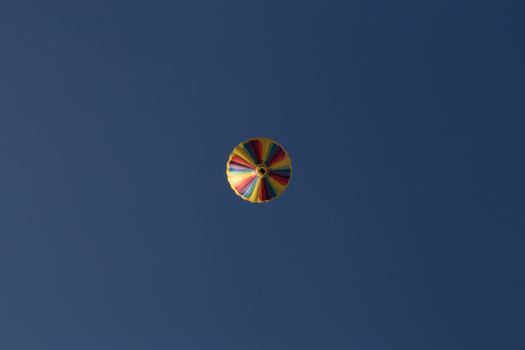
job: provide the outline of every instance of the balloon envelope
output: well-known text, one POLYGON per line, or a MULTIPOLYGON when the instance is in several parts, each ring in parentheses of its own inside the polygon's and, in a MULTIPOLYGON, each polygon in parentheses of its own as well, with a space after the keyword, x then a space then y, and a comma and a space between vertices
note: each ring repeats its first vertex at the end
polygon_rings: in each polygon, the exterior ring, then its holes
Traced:
POLYGON ((285 191, 291 178, 291 161, 287 153, 283 147, 276 142, 268 138, 259 137, 246 140, 235 147, 229 157, 226 167, 226 172, 228 181, 231 187, 237 195, 246 200, 253 203, 259 203, 271 201, 276 198, 285 191))

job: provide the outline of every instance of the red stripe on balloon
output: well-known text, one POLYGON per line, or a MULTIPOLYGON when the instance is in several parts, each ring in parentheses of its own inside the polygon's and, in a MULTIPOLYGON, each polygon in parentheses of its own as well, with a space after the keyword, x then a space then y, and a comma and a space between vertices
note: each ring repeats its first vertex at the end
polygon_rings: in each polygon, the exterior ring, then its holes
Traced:
POLYGON ((236 163, 240 164, 249 168, 254 169, 255 167, 255 166, 249 163, 249 162, 242 158, 236 155, 235 154, 232 158, 232 161, 236 163))
POLYGON ((264 201, 268 199, 266 186, 265 185, 265 181, 261 181, 260 187, 259 198, 262 201, 264 201))
POLYGON ((276 152, 273 158, 274 159, 271 159, 268 165, 269 166, 271 166, 276 163, 280 161, 285 158, 285 154, 283 150, 279 147, 276 152))
POLYGON ((289 177, 286 177, 280 176, 276 174, 270 174, 270 177, 277 182, 282 185, 284 185, 288 184, 289 180, 289 177))

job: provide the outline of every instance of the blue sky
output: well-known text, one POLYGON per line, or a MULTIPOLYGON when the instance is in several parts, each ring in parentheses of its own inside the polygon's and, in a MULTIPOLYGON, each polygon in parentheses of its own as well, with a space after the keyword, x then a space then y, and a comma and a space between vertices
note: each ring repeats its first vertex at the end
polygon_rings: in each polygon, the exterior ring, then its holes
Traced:
POLYGON ((178 349, 185 350, 330 349, 390 350, 425 349, 522 349, 525 345, 524 208, 524 90, 523 5, 518 1, 375 1, 147 1, 45 1, 3 1, 0 10, 0 349, 178 349), (269 136, 284 145, 293 160, 294 177, 287 192, 271 204, 255 205, 242 201, 228 188, 224 166, 232 147, 251 136, 269 136))

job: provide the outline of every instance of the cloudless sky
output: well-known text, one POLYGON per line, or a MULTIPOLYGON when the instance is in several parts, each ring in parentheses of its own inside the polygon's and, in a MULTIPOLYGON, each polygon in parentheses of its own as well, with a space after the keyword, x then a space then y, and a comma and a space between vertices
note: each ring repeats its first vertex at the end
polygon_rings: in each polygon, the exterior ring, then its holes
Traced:
POLYGON ((524 6, 522 1, 383 1, 5 1, 0 2, 0 350, 156 349, 207 350, 355 349, 362 350, 525 349, 525 163, 524 6), (240 199, 228 187, 224 165, 233 146, 254 135, 274 138, 290 152, 295 172, 289 189, 274 202, 256 206, 240 199))

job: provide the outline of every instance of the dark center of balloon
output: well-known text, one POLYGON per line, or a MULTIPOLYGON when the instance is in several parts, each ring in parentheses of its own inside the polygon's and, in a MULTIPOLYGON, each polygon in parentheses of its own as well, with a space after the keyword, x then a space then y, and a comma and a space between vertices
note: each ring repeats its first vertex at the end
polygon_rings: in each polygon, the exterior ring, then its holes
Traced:
POLYGON ((266 176, 267 176, 268 170, 266 166, 264 165, 258 165, 256 169, 257 176, 261 177, 262 178, 266 176))

